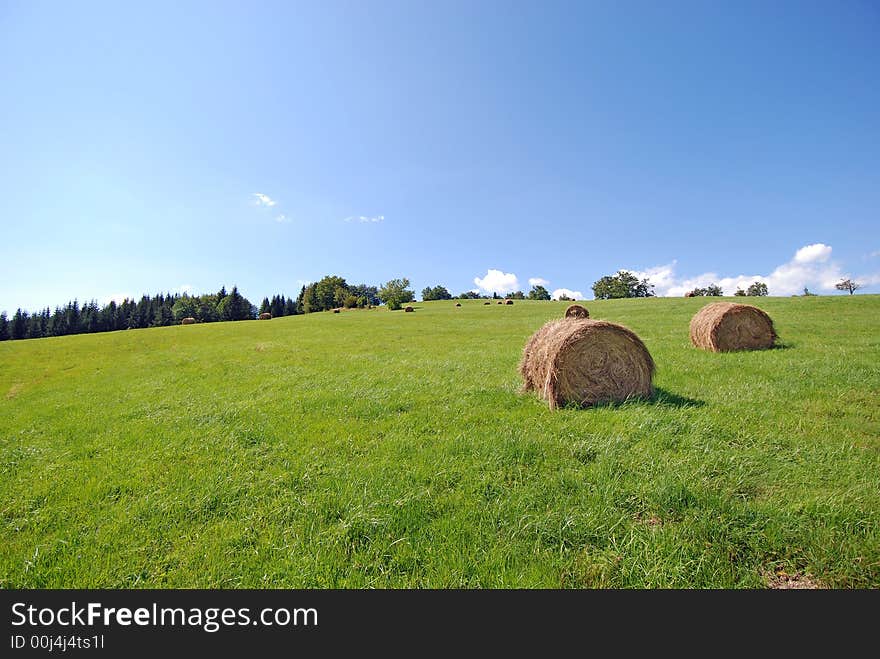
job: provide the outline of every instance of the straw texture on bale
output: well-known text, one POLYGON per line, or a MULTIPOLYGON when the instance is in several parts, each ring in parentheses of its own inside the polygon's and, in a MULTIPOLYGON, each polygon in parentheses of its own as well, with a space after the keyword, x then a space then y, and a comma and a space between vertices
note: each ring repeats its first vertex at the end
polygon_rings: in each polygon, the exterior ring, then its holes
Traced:
POLYGON ((181 320, 181 324, 184 325, 195 324, 197 320, 193 317, 186 317, 181 320))
POLYGON ((272 318, 272 317, 271 313, 266 312, 259 314, 259 319, 262 320, 267 320, 272 318))
POLYGON ((411 306, 406 306, 404 310, 406 312, 414 312, 414 308, 411 306))
POLYGON ((550 321, 533 334, 525 345, 519 369, 524 381, 523 391, 534 390, 547 401, 551 410, 566 404, 589 406, 599 403, 623 401, 632 397, 649 397, 653 394, 652 379, 655 367, 649 352, 637 335, 627 328, 611 322, 577 318, 550 321))
POLYGON ((572 304, 566 308, 565 315, 564 313, 565 318, 589 318, 589 313, 587 309, 581 305, 577 304, 572 304))
POLYGON ((766 312, 754 306, 727 302, 720 302, 706 305, 694 315, 690 323, 690 338, 695 347, 717 352, 723 352, 745 350, 758 350, 772 348, 777 337, 772 320, 766 312))

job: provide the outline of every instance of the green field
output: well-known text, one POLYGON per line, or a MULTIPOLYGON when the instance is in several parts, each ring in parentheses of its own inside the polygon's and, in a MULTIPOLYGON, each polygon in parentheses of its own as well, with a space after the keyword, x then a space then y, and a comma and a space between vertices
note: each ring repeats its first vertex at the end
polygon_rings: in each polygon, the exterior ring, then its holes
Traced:
POLYGON ((214 588, 514 587, 762 588, 789 574, 823 587, 880 588, 880 296, 763 298, 755 302, 773 316, 782 346, 772 351, 726 354, 700 352, 688 344, 688 320, 706 299, 658 299, 587 302, 592 317, 623 323, 639 334, 657 362, 655 399, 593 409, 551 411, 537 396, 519 394, 518 360, 526 338, 547 320, 561 315, 566 303, 517 301, 514 306, 483 305, 481 301, 416 303, 416 313, 368 310, 0 343, 0 586, 7 588, 105 587, 214 588))

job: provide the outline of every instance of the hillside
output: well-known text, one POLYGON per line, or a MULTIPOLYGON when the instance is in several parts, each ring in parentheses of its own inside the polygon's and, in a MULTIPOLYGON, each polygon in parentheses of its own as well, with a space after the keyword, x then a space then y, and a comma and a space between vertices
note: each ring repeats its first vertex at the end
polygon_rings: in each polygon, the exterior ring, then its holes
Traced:
POLYGON ((453 301, 415 303, 415 314, 376 309, 0 343, 0 587, 291 587, 761 587, 794 579, 831 587, 880 588, 880 295, 749 299, 773 316, 782 345, 778 350, 714 355, 690 347, 687 321, 707 299, 657 299, 586 302, 592 316, 622 323, 640 335, 657 363, 656 399, 586 410, 550 410, 536 396, 520 394, 517 364, 525 339, 547 319, 560 317, 567 303, 517 301, 513 306, 453 301))

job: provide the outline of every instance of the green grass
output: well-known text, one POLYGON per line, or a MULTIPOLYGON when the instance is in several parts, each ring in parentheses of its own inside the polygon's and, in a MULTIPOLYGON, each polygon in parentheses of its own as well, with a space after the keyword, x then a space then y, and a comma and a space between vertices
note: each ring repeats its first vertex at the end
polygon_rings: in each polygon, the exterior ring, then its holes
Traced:
POLYGON ((545 320, 561 316, 565 303, 519 302, 512 306, 417 302, 415 314, 375 310, 0 343, 0 586, 5 588, 252 587, 518 587, 755 588, 776 572, 807 575, 829 587, 880 588, 880 295, 757 300, 773 316, 784 348, 761 352, 712 355, 689 346, 687 321, 706 299, 651 299, 586 303, 593 316, 625 324, 641 335, 657 364, 656 399, 594 409, 550 411, 538 397, 518 394, 517 365, 523 343, 545 320))

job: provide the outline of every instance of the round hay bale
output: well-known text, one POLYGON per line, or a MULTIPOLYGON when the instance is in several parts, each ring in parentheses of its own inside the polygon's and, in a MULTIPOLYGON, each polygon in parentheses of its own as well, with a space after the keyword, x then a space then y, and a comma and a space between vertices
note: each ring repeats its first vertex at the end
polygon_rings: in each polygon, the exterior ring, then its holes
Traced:
POLYGON ((694 346, 715 352, 723 352, 745 350, 758 350, 772 348, 777 337, 772 320, 766 312, 754 306, 728 302, 718 302, 703 307, 690 320, 690 337, 694 346))
POLYGON ((564 316, 566 318, 589 318, 589 313, 587 309, 583 306, 578 304, 572 304, 567 307, 564 316))
POLYGON ((195 324, 197 320, 193 317, 186 317, 181 320, 181 325, 186 325, 195 324))
POLYGON ((499 305, 502 305, 503 303, 504 302, 500 300, 496 303, 499 305))
POLYGON ((685 298, 690 298, 695 297, 695 295, 693 291, 689 291, 691 292, 686 292, 684 295, 685 298))
POLYGON ((485 304, 483 305, 489 305, 492 303, 488 301, 487 301, 483 303, 485 304))
POLYGON ((414 308, 411 306, 407 306, 404 308, 404 312, 414 312, 414 308))
POLYGON ((547 401, 551 410, 568 403, 586 407, 599 403, 623 401, 632 397, 649 397, 653 394, 652 379, 655 367, 649 352, 640 339, 628 328, 605 321, 575 318, 550 321, 533 334, 525 345, 519 369, 524 381, 523 391, 534 390, 547 401))
POLYGON ((455 307, 460 307, 462 306, 461 303, 457 303, 456 302, 455 307))
POLYGON ((266 312, 259 314, 259 320, 267 320, 272 319, 272 317, 271 313, 266 312))
POLYGON ((508 299, 504 301, 505 306, 506 305, 513 305, 514 303, 512 299, 508 299))
POLYGON ((341 312, 342 311, 338 308, 333 308, 332 311, 335 314, 337 314, 341 312))

